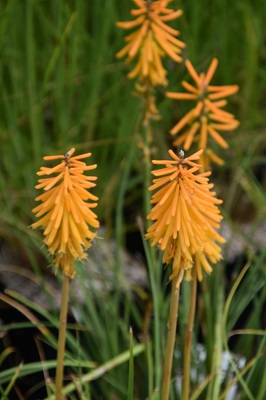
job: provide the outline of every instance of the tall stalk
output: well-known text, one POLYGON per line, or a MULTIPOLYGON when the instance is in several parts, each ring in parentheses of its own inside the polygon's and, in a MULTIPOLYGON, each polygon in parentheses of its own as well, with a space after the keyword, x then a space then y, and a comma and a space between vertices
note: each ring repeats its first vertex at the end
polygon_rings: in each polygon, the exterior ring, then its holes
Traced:
POLYGON ((60 311, 60 321, 58 341, 57 363, 56 372, 56 400, 60 400, 64 399, 62 392, 63 372, 64 368, 64 360, 65 346, 66 336, 67 316, 68 304, 69 282, 70 278, 67 275, 63 274, 63 278, 62 293, 60 311))
POLYGON ((190 384, 191 357, 192 335, 193 331, 195 315, 196 302, 197 290, 197 283, 196 268, 192 268, 192 279, 190 283, 190 295, 189 312, 185 338, 184 359, 184 366, 182 392, 182 400, 189 400, 190 384))
MULTIPOLYGON (((160 343, 160 337, 159 304, 159 292, 158 288, 159 284, 159 274, 156 268, 157 263, 156 259, 155 248, 150 247, 145 250, 149 253, 147 258, 150 283, 151 287, 154 321, 154 353, 155 375, 155 387, 159 390, 161 382, 160 343)), ((151 208, 150 201, 150 192, 148 189, 151 184, 151 148, 153 136, 152 134, 151 117, 147 112, 150 106, 150 96, 153 89, 150 83, 147 80, 146 85, 147 90, 144 99, 144 112, 142 125, 143 131, 143 145, 144 167, 144 181, 143 190, 144 212, 146 216, 150 213, 151 208)), ((148 226, 148 220, 146 220, 145 227, 147 230, 148 226)))
POLYGON ((178 273, 172 280, 172 287, 170 305, 168 325, 168 332, 166 350, 164 364, 163 378, 162 387, 162 395, 161 400, 168 400, 169 398, 171 378, 172 364, 174 350, 174 346, 176 338, 176 329, 178 314, 180 284, 179 280, 180 278, 178 273))
POLYGON ((148 120, 147 121, 143 121, 144 141, 143 149, 144 157, 144 207, 145 215, 148 215, 150 212, 150 192, 146 189, 148 189, 151 183, 151 151, 152 135, 152 131, 151 122, 152 121, 148 120))

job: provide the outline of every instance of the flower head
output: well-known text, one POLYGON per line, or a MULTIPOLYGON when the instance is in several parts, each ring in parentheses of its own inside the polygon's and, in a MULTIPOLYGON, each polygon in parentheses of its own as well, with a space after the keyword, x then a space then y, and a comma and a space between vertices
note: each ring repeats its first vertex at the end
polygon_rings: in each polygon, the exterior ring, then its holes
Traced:
POLYGON ((52 160, 61 159, 62 161, 54 167, 41 167, 37 175, 46 177, 39 179, 36 189, 43 189, 44 193, 35 198, 36 201, 42 201, 39 205, 32 210, 40 220, 32 224, 32 228, 44 227, 44 242, 48 247, 50 253, 54 255, 54 261, 56 268, 61 267, 64 273, 71 278, 75 276, 74 265, 75 259, 82 259, 86 258, 85 250, 91 246, 91 242, 97 233, 90 230, 91 227, 95 229, 99 227, 99 222, 96 215, 92 210, 97 204, 98 197, 91 194, 88 190, 95 186, 96 176, 88 176, 83 173, 94 169, 98 166, 96 164, 88 166, 81 159, 90 157, 91 153, 71 157, 76 149, 73 148, 64 155, 46 156, 44 160, 52 160))
POLYGON ((179 274, 181 280, 186 270, 186 280, 191 278, 191 269, 195 266, 198 279, 202 281, 202 267, 209 274, 212 270, 210 263, 217 263, 221 258, 221 249, 218 243, 226 242, 216 231, 220 226, 221 216, 217 205, 223 202, 215 197, 216 193, 211 190, 213 186, 208 179, 210 172, 196 173, 201 166, 194 161, 199 160, 202 149, 189 157, 185 158, 182 149, 177 156, 173 151, 168 150, 172 160, 151 161, 157 165, 164 165, 161 169, 151 171, 155 178, 149 190, 157 190, 150 202, 154 205, 147 219, 154 222, 147 230, 146 238, 152 239, 151 245, 157 245, 163 252, 163 262, 167 264, 173 261, 173 272, 172 277, 179 274))
POLYGON ((131 10, 131 15, 136 18, 132 21, 122 22, 115 23, 119 27, 125 29, 138 28, 124 38, 127 43, 123 49, 115 55, 119 58, 127 56, 126 62, 131 62, 134 58, 138 57, 137 63, 133 69, 128 75, 129 78, 133 78, 138 77, 141 82, 149 81, 150 86, 167 85, 166 72, 162 64, 162 57, 167 55, 175 61, 180 63, 182 60, 181 53, 186 44, 176 38, 179 34, 179 31, 168 26, 165 22, 171 21, 183 14, 181 10, 175 11, 167 8, 168 4, 173 0, 159 0, 155 1, 147 0, 132 0, 137 5, 138 9, 131 10))
POLYGON ((232 114, 222 109, 228 103, 224 98, 238 92, 238 85, 222 86, 211 86, 210 82, 216 70, 218 63, 218 59, 214 58, 211 63, 207 72, 198 74, 197 73, 189 60, 185 61, 186 68, 195 82, 195 86, 185 81, 182 82, 182 86, 187 90, 187 93, 181 93, 167 92, 166 97, 178 100, 191 100, 195 102, 195 107, 186 114, 170 131, 171 135, 181 134, 173 143, 174 146, 183 145, 184 150, 189 150, 193 141, 198 139, 198 147, 204 150, 200 160, 204 167, 208 169, 210 159, 216 163, 223 164, 223 160, 221 159, 210 150, 207 143, 208 135, 218 143, 222 148, 227 148, 228 144, 218 131, 228 131, 236 129, 239 123, 232 114))

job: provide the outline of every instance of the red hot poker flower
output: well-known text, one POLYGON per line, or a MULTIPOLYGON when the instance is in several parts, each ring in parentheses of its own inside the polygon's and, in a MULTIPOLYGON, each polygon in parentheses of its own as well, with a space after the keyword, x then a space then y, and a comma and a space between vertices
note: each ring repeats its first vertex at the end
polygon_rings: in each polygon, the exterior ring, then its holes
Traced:
POLYGON ((185 159, 183 150, 177 156, 172 150, 168 150, 172 160, 151 161, 157 165, 164 165, 159 169, 151 172, 156 177, 148 190, 156 190, 152 197, 151 202, 154 206, 147 218, 154 222, 147 230, 146 238, 151 239, 151 246, 157 245, 163 252, 163 262, 167 264, 173 261, 173 272, 171 277, 179 275, 181 280, 186 270, 186 279, 190 279, 192 267, 196 269, 198 279, 202 281, 202 267, 209 274, 212 270, 210 263, 215 264, 222 258, 219 244, 226 241, 215 231, 220 228, 221 215, 217 206, 223 202, 215 197, 216 193, 211 190, 213 186, 208 178, 211 172, 197 173, 201 166, 195 162, 201 157, 202 149, 185 159))
POLYGON ((179 31, 170 27, 165 23, 175 19, 182 15, 182 10, 174 10, 167 8, 168 4, 173 0, 160 0, 156 1, 146 0, 132 0, 137 5, 138 9, 131 10, 131 13, 136 20, 124 22, 117 22, 116 25, 121 28, 126 29, 136 28, 136 30, 124 38, 127 43, 123 49, 115 55, 119 58, 127 56, 126 62, 130 62, 137 57, 138 59, 137 63, 133 69, 128 75, 129 79, 137 77, 146 87, 147 80, 151 86, 163 85, 167 85, 166 75, 167 73, 162 64, 162 57, 168 56, 178 63, 182 61, 181 52, 186 45, 177 38, 179 31))
POLYGON ((215 57, 211 63, 207 72, 198 74, 189 60, 185 60, 185 64, 187 69, 195 83, 195 86, 185 81, 182 82, 182 86, 186 89, 186 93, 176 92, 167 92, 166 97, 177 100, 190 100, 194 102, 195 106, 182 118, 178 122, 170 131, 171 135, 181 134, 178 138, 174 140, 173 145, 176 146, 182 145, 185 151, 190 149, 191 145, 194 140, 198 140, 198 148, 206 150, 202 155, 200 160, 206 170, 209 166, 209 159, 218 164, 223 164, 223 160, 216 155, 208 146, 208 136, 218 143, 222 148, 226 149, 228 144, 218 131, 228 131, 236 129, 239 125, 239 121, 235 119, 234 115, 222 109, 228 103, 224 98, 232 95, 239 90, 238 85, 220 86, 209 85, 218 65, 218 61, 215 57))
POLYGON ((91 243, 96 234, 91 228, 95 229, 99 227, 99 222, 96 214, 91 210, 97 206, 98 198, 88 191, 95 186, 96 176, 88 176, 83 173, 97 168, 96 164, 88 166, 81 160, 85 158, 90 157, 91 153, 71 157, 76 149, 73 148, 64 155, 47 156, 43 159, 47 161, 54 160, 62 160, 59 164, 52 168, 46 167, 41 167, 37 175, 46 177, 39 179, 36 189, 43 189, 44 193, 35 198, 36 201, 42 201, 39 205, 32 210, 40 220, 32 224, 32 228, 44 227, 44 242, 48 247, 50 253, 54 255, 54 261, 56 268, 61 267, 64 273, 71 278, 75 276, 74 265, 75 259, 82 259, 86 258, 85 250, 91 246, 91 243))

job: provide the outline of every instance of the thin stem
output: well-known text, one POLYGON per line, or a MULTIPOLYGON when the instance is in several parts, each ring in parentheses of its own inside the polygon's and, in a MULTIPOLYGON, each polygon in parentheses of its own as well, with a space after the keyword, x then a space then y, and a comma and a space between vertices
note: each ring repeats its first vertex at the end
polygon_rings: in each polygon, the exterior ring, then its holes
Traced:
POLYGON ((170 305, 168 325, 168 333, 166 349, 164 364, 163 378, 162 387, 162 400, 168 400, 169 398, 171 377, 172 365, 173 356, 174 350, 174 346, 176 338, 176 329, 178 313, 179 297, 180 284, 179 279, 179 274, 177 274, 172 281, 172 287, 170 305))
MULTIPOLYGON (((159 269, 156 268, 157 264, 155 250, 152 246, 147 249, 148 253, 149 251, 148 264, 149 276, 151 287, 153 305, 154 323, 154 355, 155 377, 155 386, 159 391, 161 380, 160 346, 160 337, 161 339, 160 330, 159 305, 159 290, 160 280, 159 269)), ((144 172, 143 200, 144 202, 144 213, 146 217, 149 214, 151 209, 150 200, 150 192, 148 189, 150 186, 152 181, 151 168, 151 156, 152 132, 151 120, 147 112, 149 105, 149 98, 150 92, 153 88, 147 82, 147 89, 145 101, 145 110, 142 123, 144 140, 143 139, 144 172)), ((145 218, 145 228, 147 229, 149 225, 149 221, 145 218)))
POLYGON ((144 209, 146 217, 149 213, 151 208, 150 201, 150 192, 147 190, 151 184, 152 179, 151 174, 151 148, 153 140, 152 121, 152 113, 150 112, 151 104, 155 107, 155 104, 153 103, 154 99, 152 94, 154 89, 149 79, 144 83, 145 89, 143 95, 144 105, 142 122, 144 137, 143 143, 144 169, 144 209))
MULTIPOLYGON (((130 350, 128 350, 107 361, 103 364, 98 366, 97 368, 93 368, 87 373, 80 376, 79 381, 80 385, 90 382, 94 381, 100 377, 102 377, 110 371, 113 371, 116 367, 121 365, 124 363, 129 361, 130 357, 130 350)), ((63 389, 64 396, 73 393, 77 388, 77 382, 68 383, 63 389)), ((145 352, 145 343, 141 343, 133 346, 133 355, 134 357, 145 352)), ((55 395, 51 395, 47 397, 46 396, 45 400, 58 400, 55 395)))
POLYGON ((64 355, 65 349, 66 333, 67 317, 68 303, 69 281, 70 278, 64 274, 62 289, 62 293, 60 311, 60 321, 58 341, 57 363, 56 374, 56 399, 59 400, 63 399, 62 390, 63 373, 64 365, 64 355))
MULTIPOLYGON (((155 386, 156 390, 160 391, 161 381, 161 370, 160 347, 160 306, 159 299, 160 301, 159 285, 155 278, 155 272, 157 263, 154 258, 155 254, 152 247, 148 246, 148 242, 145 240, 143 240, 143 244, 147 260, 148 272, 152 297, 153 312, 154 322, 153 334, 154 340, 154 358, 153 363, 155 374, 155 386)), ((144 225, 142 219, 138 217, 138 223, 140 231, 144 238, 144 225)), ((144 332, 147 332, 147 325, 146 323, 144 332)), ((147 339, 147 334, 143 337, 147 339)), ((150 380, 148 384, 151 384, 150 380)))
POLYGON ((224 295, 223 286, 219 283, 222 282, 222 272, 220 267, 216 271, 215 277, 214 288, 217 295, 215 302, 216 303, 215 316, 214 336, 214 340, 212 354, 211 370, 211 374, 214 374, 214 377, 208 386, 208 388, 206 400, 218 399, 220 391, 220 387, 222 383, 222 379, 221 377, 222 371, 221 367, 222 363, 222 352, 223 348, 222 343, 222 335, 223 329, 222 322, 224 303, 224 295))
POLYGON ((197 287, 197 283, 196 268, 193 268, 192 277, 190 284, 190 297, 189 312, 187 325, 186 332, 185 344, 184 353, 184 369, 182 393, 182 400, 189 400, 190 384, 190 378, 191 360, 191 356, 192 334, 194 325, 195 313, 196 303, 197 287))
POLYGON ((151 184, 151 142, 152 132, 150 120, 146 121, 145 120, 143 124, 144 132, 144 143, 143 147, 144 157, 144 208, 146 217, 149 213, 151 208, 150 201, 150 193, 148 190, 151 184))

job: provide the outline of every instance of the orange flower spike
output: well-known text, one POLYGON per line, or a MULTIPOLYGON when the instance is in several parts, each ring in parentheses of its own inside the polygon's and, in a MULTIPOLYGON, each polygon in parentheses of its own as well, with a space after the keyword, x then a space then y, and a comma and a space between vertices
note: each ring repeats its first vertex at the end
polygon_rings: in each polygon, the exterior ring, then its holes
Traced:
MULTIPOLYGON (((184 150, 187 151, 190 147, 195 135, 198 130, 200 126, 200 123, 198 122, 194 122, 191 126, 191 127, 187 133, 186 131, 186 134, 184 144, 184 150)), ((174 146, 178 146, 177 141, 174 141, 173 144, 174 146)), ((183 139, 182 141, 179 143, 183 143, 183 139)), ((202 145, 201 148, 203 147, 202 145)))
POLYGON ((199 76, 193 66, 189 59, 185 60, 185 65, 192 78, 193 78, 198 87, 201 88, 202 84, 201 80, 199 76))
POLYGON ((174 135, 177 133, 184 127, 188 124, 193 123, 191 122, 195 120, 195 109, 192 109, 170 130, 170 134, 174 135))
POLYGON ((216 100, 225 97, 235 94, 238 90, 238 86, 237 85, 233 85, 230 87, 228 87, 224 89, 218 89, 216 93, 214 92, 212 93, 208 96, 210 100, 216 100))
POLYGON ((211 191, 213 184, 208 183, 210 172, 198 173, 201 166, 198 162, 203 153, 203 149, 186 158, 182 149, 177 156, 173 151, 169 149, 170 160, 153 160, 153 164, 162 165, 160 169, 151 172, 155 177, 149 190, 156 190, 151 199, 152 209, 147 218, 154 223, 147 229, 146 238, 151 240, 151 246, 157 245, 163 252, 163 260, 166 264, 173 263, 173 271, 171 278, 179 274, 181 280, 186 270, 186 279, 191 278, 191 269, 196 268, 198 280, 202 280, 202 268, 209 274, 212 269, 210 263, 215 264, 222 258, 219 244, 226 241, 214 230, 220 227, 221 216, 217 205, 223 202, 215 197, 215 192, 211 191))
MULTIPOLYGON (((194 108, 181 118, 177 123, 169 132, 173 135, 180 133, 180 136, 174 141, 174 145, 183 145, 185 150, 189 150, 193 140, 198 140, 199 147, 206 151, 208 148, 208 136, 211 136, 223 149, 229 146, 217 131, 228 131, 236 129, 239 125, 239 121, 235 119, 234 115, 222 109, 228 103, 224 98, 236 93, 238 90, 238 85, 216 86, 208 85, 213 77, 218 65, 218 61, 215 57, 211 62, 207 72, 198 74, 190 61, 186 59, 185 64, 188 71, 195 83, 194 85, 182 80, 182 85, 186 92, 167 92, 166 97, 177 100, 191 100, 195 102, 194 108), (199 124, 196 129, 196 122, 199 124)), ((210 165, 207 161, 208 154, 200 157, 205 169, 210 165)), ((221 160, 216 156, 211 159, 221 165, 221 160)))
POLYGON ((204 81, 206 86, 209 85, 210 82, 213 77, 216 70, 218 66, 218 60, 219 59, 215 58, 211 61, 211 63, 205 77, 204 81))
POLYGON ((98 198, 92 194, 87 190, 95 186, 96 176, 85 175, 84 172, 92 170, 96 168, 96 164, 88 166, 81 160, 90 157, 91 153, 84 154, 73 157, 75 149, 73 148, 64 155, 44 156, 45 161, 61 160, 61 163, 54 167, 41 167, 37 175, 46 177, 38 180, 37 189, 43 189, 44 193, 35 198, 36 201, 42 201, 39 205, 32 210, 36 217, 42 217, 36 222, 32 224, 32 228, 44 227, 44 242, 48 247, 49 251, 54 257, 54 263, 57 268, 62 268, 63 272, 71 278, 75 276, 74 263, 75 259, 82 259, 86 258, 85 250, 91 246, 91 242, 96 234, 91 228, 97 229, 99 225, 96 214, 91 209, 96 207, 98 198), (91 200, 94 202, 87 202, 91 200))
POLYGON ((166 75, 166 71, 163 67, 161 60, 166 54, 176 62, 181 62, 182 58, 180 55, 185 44, 177 38, 179 31, 168 26, 165 22, 171 21, 181 16, 183 11, 168 9, 167 7, 171 0, 160 0, 156 1, 144 0, 132 0, 138 8, 131 10, 131 15, 136 18, 133 21, 119 22, 115 23, 119 28, 128 29, 136 28, 137 30, 125 37, 126 45, 115 55, 119 58, 127 56, 126 62, 131 62, 134 58, 138 56, 138 60, 133 69, 129 72, 128 77, 131 79, 137 77, 140 81, 144 83, 148 80, 152 86, 163 85, 167 85, 166 75))

